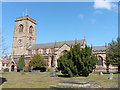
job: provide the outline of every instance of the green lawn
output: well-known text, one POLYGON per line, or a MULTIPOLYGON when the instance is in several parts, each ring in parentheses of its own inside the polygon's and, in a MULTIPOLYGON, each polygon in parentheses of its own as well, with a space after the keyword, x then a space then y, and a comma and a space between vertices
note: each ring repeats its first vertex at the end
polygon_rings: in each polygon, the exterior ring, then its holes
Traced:
POLYGON ((90 74, 90 76, 86 77, 75 77, 71 78, 59 77, 50 77, 50 76, 49 72, 39 73, 32 72, 28 73, 24 73, 24 74, 17 72, 19 73, 15 72, 11 72, 9 73, 5 73, 1 75, 3 76, 1 77, 6 78, 7 81, 2 84, 0 88, 2 87, 3 88, 48 88, 52 85, 57 85, 60 80, 92 80, 97 82, 95 83, 102 85, 103 88, 115 88, 116 86, 116 89, 118 85, 117 81, 118 83, 118 74, 114 74, 114 75, 113 78, 114 76, 113 80, 109 80, 109 78, 108 80, 109 74, 105 74, 102 76, 101 76, 98 74, 90 74))

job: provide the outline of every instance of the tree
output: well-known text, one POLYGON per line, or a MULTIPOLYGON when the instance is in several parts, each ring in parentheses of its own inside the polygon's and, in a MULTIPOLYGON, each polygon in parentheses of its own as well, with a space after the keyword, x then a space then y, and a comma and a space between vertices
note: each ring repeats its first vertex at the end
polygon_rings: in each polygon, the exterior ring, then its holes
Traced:
POLYGON ((25 68, 24 56, 23 54, 19 59, 17 66, 19 70, 23 70, 24 66, 25 68))
POLYGON ((43 57, 39 54, 35 54, 37 55, 34 55, 29 63, 29 65, 34 67, 34 68, 38 67, 39 68, 45 67, 46 66, 46 62, 43 57))
POLYGON ((73 45, 75 46, 71 47, 70 51, 67 52, 62 56, 58 59, 58 70, 61 70, 63 74, 67 74, 71 77, 76 76, 82 76, 80 75, 84 76, 88 76, 90 72, 91 73, 93 70, 94 68, 95 70, 95 66, 97 63, 97 57, 93 55, 92 54, 92 48, 86 46, 85 48, 80 48, 80 44, 76 44, 78 45, 73 45))
POLYGON ((5 42, 5 40, 2 36, 1 30, 0 32, 0 57, 5 58, 7 55, 8 57, 9 52, 8 51, 8 47, 5 42))
POLYGON ((116 38, 118 39, 116 41, 112 40, 113 41, 108 44, 108 48, 106 54, 107 52, 106 56, 107 54, 106 62, 111 64, 114 65, 118 66, 118 72, 120 72, 120 38, 116 38))
POLYGON ((107 72, 109 72, 110 59, 109 55, 106 53, 106 57, 105 61, 106 67, 107 72))

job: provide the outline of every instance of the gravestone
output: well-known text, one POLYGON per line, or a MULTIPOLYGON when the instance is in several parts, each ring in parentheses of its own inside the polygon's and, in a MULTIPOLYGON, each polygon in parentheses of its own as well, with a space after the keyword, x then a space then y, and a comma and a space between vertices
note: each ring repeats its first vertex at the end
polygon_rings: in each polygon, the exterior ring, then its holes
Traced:
POLYGON ((109 78, 111 81, 113 78, 113 73, 110 73, 109 78))
POLYGON ((103 72, 98 73, 101 75, 103 75, 103 72))

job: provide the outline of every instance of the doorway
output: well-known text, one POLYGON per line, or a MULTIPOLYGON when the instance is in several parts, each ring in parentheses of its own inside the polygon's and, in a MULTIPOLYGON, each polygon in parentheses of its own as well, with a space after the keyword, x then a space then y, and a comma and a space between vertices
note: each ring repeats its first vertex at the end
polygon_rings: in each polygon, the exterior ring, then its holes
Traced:
POLYGON ((11 71, 14 71, 14 65, 11 66, 11 71))

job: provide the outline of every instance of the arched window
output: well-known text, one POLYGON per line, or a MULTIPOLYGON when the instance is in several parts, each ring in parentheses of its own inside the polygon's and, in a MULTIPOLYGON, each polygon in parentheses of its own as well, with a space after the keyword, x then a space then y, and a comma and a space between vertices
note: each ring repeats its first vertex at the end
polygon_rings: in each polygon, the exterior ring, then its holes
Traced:
POLYGON ((21 23, 19 26, 19 32, 23 32, 23 25, 21 23))
POLYGON ((32 34, 33 28, 31 25, 29 28, 29 33, 32 34))
POLYGON ((103 67, 103 58, 100 56, 98 56, 98 61, 99 59, 98 65, 102 65, 103 67))

